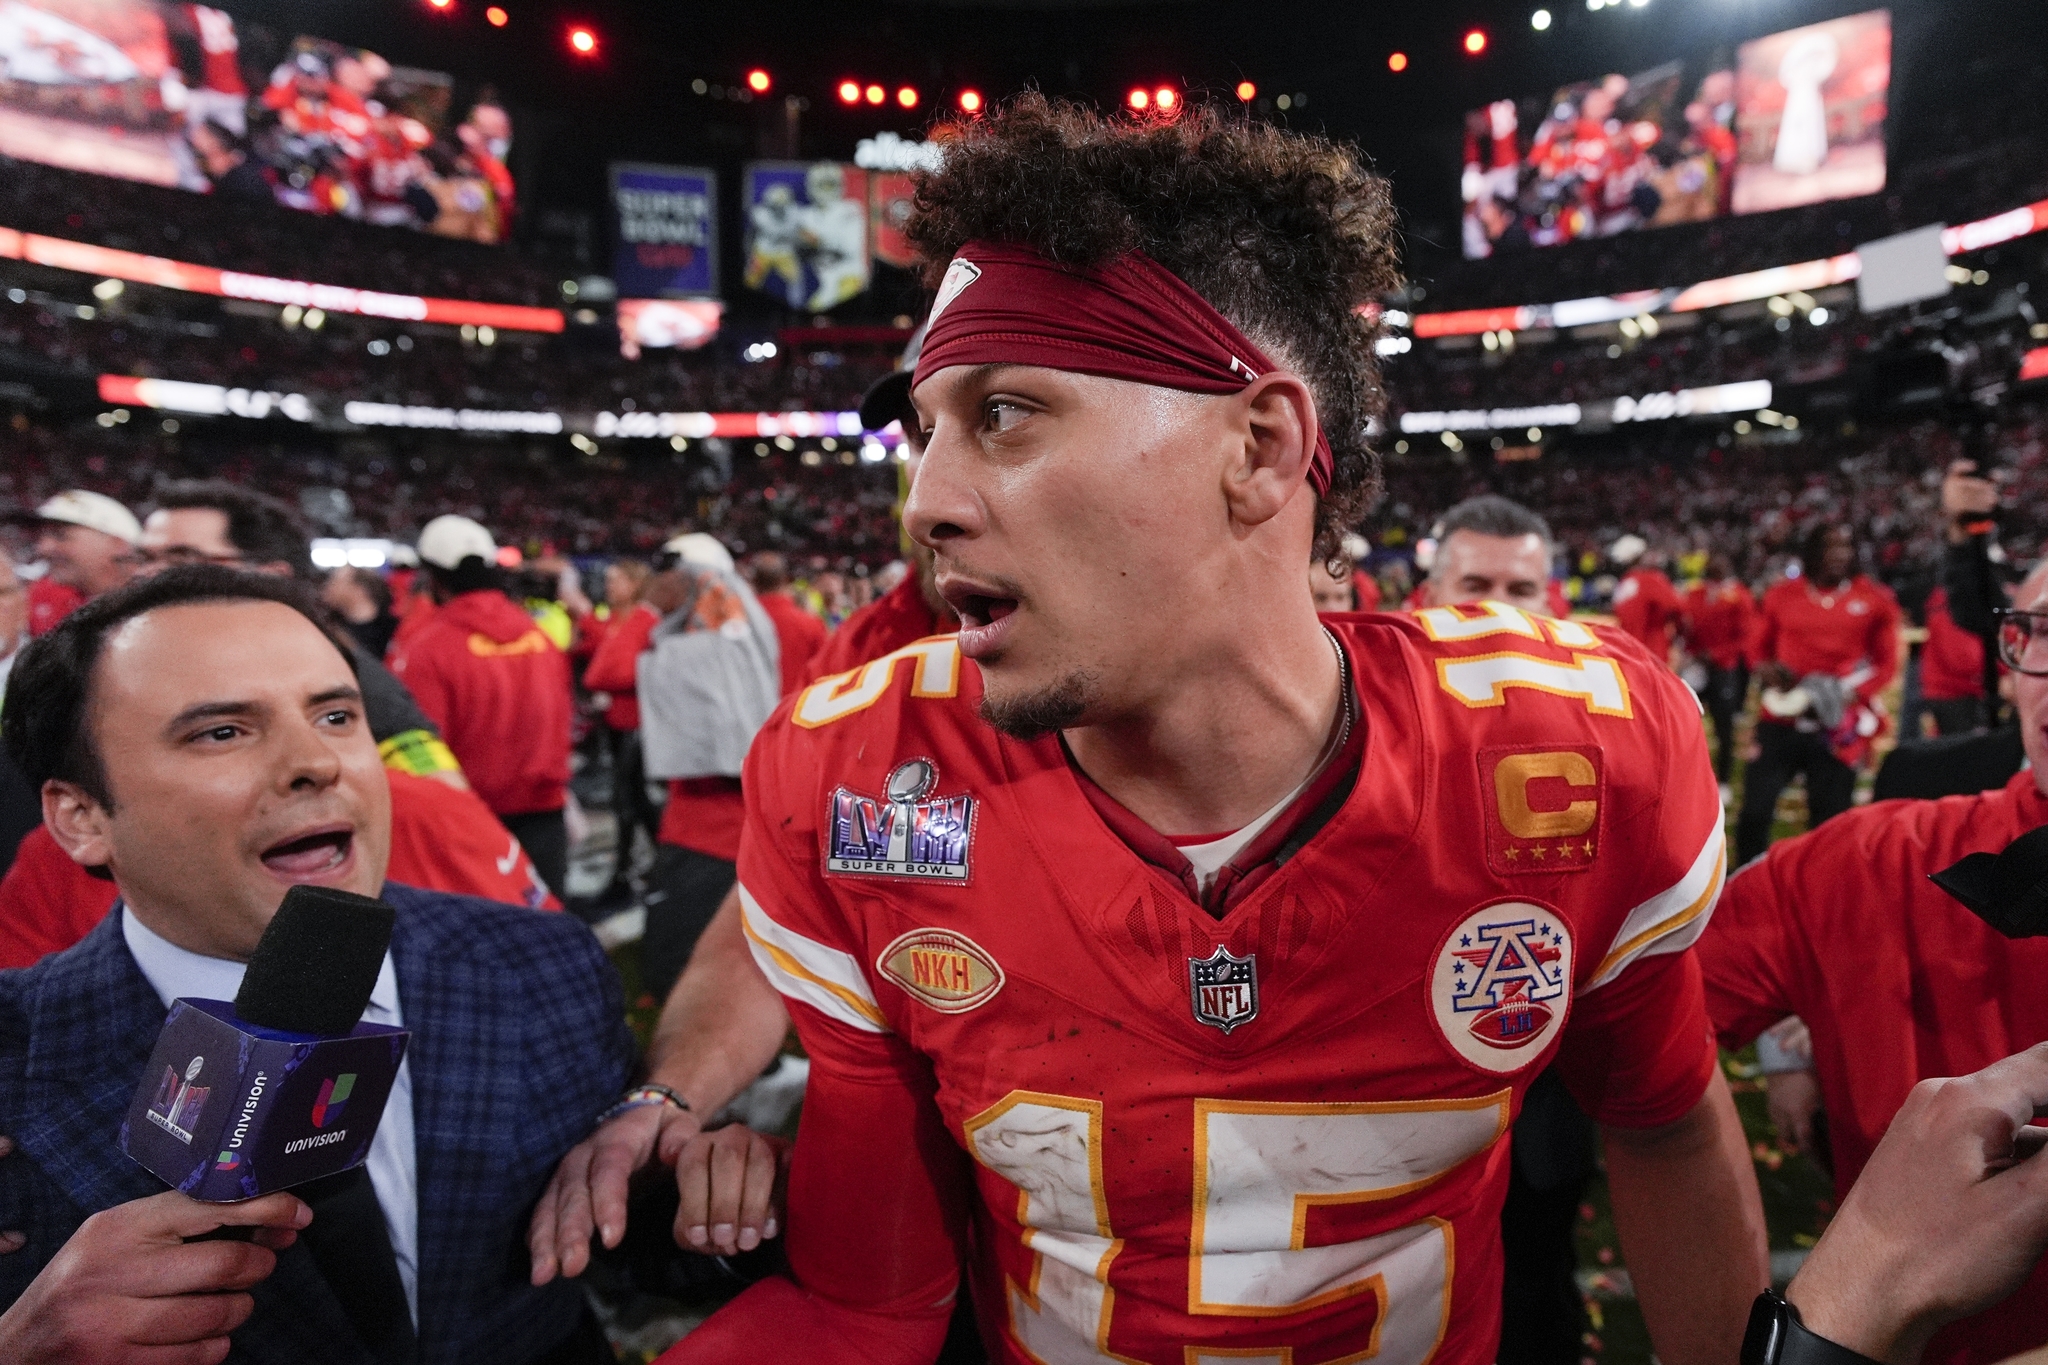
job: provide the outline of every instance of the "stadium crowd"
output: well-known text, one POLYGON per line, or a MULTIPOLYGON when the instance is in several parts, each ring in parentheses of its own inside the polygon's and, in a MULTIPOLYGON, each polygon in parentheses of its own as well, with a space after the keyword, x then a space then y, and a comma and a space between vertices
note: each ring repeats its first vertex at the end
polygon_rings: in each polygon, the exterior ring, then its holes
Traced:
MULTIPOLYGON (((378 374, 354 321, 317 332, 231 314, 183 331, 114 308, 87 318, 38 296, 0 305, 0 352, 39 372, 150 374, 356 398, 603 410, 849 410, 907 436, 886 462, 848 438, 566 442, 22 412, 0 433, 0 839, 0 1356, 45 1365, 193 1344, 199 1360, 610 1362, 628 1294, 686 1288, 730 1300, 663 1360, 1328 1359, 1348 1350, 1457 1365, 1579 1361, 1588 1327, 1571 1238, 1597 1167, 1660 1360, 1992 1363, 2043 1344, 2048 1206, 2026 1147, 2048 1083, 2032 969, 2044 913, 2025 835, 2048 819, 2048 411, 2024 392, 1958 418, 1825 407, 1796 422, 1675 421, 1580 432, 1400 436, 1399 414, 1490 403, 1574 401, 1750 378, 1837 380, 1873 342, 1855 323, 1703 326, 1634 347, 1592 340, 1412 354, 1380 374, 1357 306, 1396 287, 1389 192, 1351 151, 1263 124, 1112 121, 1030 95, 976 125, 929 183, 910 229, 939 297, 911 370, 820 349, 749 366, 718 351, 630 364, 574 339, 478 346, 422 331, 378 374), (232 1205, 199 1204, 126 1159, 114 1138, 175 999, 236 997, 288 884, 382 896, 394 924, 362 1018, 414 1035, 360 1167, 232 1205), (1784 1143, 1830 1161, 1840 1214, 1798 1274, 1774 1291, 1754 1166, 1718 1047, 1756 1052, 1784 1143), (729 1120, 777 1076, 793 1029, 808 1067, 800 1139, 729 1120), (390 541, 382 565, 315 563, 314 536, 390 541), (596 927, 631 951, 643 1039, 596 927)), ((266 225, 101 184, 62 228, 114 245, 291 262, 266 225)), ((319 277, 456 290, 472 247, 366 233, 319 277)), ((553 278, 499 269, 498 297, 545 301, 553 278)), ((52 202, 8 185, 0 216, 46 223, 52 202)))

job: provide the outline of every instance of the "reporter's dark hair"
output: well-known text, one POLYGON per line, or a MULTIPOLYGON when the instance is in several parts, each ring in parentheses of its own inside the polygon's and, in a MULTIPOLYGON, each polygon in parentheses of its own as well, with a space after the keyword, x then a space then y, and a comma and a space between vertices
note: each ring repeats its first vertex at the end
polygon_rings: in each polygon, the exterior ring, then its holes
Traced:
POLYGON ((23 649, 9 676, 4 704, 0 704, 0 742, 37 792, 51 779, 72 783, 109 811, 114 805, 103 763, 91 733, 90 706, 94 671, 108 635, 127 621, 164 607, 218 602, 263 601, 285 605, 308 619, 340 652, 353 673, 357 667, 353 650, 311 588, 297 580, 218 565, 193 565, 172 568, 91 600, 23 649))
POLYGON ((243 555, 249 569, 280 562, 288 564, 296 577, 309 578, 313 575, 309 532, 297 513, 285 502, 223 479, 177 481, 160 487, 153 500, 160 510, 208 509, 220 511, 227 518, 226 539, 243 555))
POLYGON ((1270 355, 1306 380, 1335 459, 1331 493, 1317 502, 1315 559, 1339 554, 1342 533, 1361 519, 1380 490, 1379 461, 1367 443, 1367 427, 1386 406, 1375 347, 1377 326, 1356 310, 1399 286, 1391 191, 1354 148, 1195 104, 1170 121, 1102 115, 1032 91, 970 123, 942 131, 946 151, 941 169, 920 176, 905 233, 923 260, 927 285, 935 286, 955 252, 970 239, 1024 244, 1063 264, 1088 268, 1140 250, 1185 282, 1270 355))

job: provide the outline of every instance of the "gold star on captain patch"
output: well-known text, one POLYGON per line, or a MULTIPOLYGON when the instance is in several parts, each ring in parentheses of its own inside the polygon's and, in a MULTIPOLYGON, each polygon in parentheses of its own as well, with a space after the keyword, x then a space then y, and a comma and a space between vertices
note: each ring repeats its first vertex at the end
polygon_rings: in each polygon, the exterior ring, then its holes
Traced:
POLYGON ((1548 851, 1545 847, 1540 844, 1535 844, 1532 849, 1533 856, 1540 860, 1545 857, 1548 851))
POLYGON ((1561 843, 1557 846, 1556 851, 1561 858, 1568 859, 1573 855, 1573 847, 1567 843, 1561 843))
POLYGON ((1582 845, 1584 853, 1590 858, 1594 852, 1594 846, 1589 840, 1582 845))
POLYGON ((1505 851, 1505 857, 1511 861, 1519 860, 1520 850, 1516 847, 1511 845, 1505 851))

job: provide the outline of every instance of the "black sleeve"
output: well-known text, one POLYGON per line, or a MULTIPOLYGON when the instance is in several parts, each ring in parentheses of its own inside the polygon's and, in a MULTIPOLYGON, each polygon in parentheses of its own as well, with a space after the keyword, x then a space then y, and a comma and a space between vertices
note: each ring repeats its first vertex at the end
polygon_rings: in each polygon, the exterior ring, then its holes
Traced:
POLYGON ((9 756, 0 752, 0 876, 7 871, 21 842, 41 821, 40 795, 9 756))
POLYGON ((1943 582, 1947 589, 1950 615, 1961 629, 1987 639, 1996 633, 1994 610, 2005 604, 2004 594, 1995 577, 1986 536, 1976 535, 1961 544, 1948 544, 1943 561, 1943 582))
POLYGON ((423 730, 439 738, 439 730, 426 716, 404 685, 379 660, 365 652, 358 644, 355 654, 359 683, 363 694, 365 711, 374 739, 380 744, 396 735, 415 730, 423 730))

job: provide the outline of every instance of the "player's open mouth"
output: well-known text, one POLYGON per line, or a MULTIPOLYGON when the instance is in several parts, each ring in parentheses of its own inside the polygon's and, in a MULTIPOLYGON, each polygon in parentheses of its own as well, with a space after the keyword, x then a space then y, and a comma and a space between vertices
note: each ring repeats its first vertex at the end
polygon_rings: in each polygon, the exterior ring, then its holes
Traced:
POLYGON ((345 825, 325 828, 302 834, 270 847, 261 856, 264 865, 275 874, 288 881, 305 881, 332 875, 349 865, 353 849, 353 830, 345 825))
POLYGON ((940 584, 941 594, 960 619, 959 639, 962 651, 967 657, 978 660, 989 658, 1000 650, 1019 605, 1018 597, 988 590, 988 585, 956 581, 940 584))

